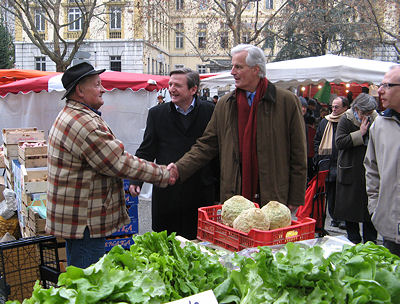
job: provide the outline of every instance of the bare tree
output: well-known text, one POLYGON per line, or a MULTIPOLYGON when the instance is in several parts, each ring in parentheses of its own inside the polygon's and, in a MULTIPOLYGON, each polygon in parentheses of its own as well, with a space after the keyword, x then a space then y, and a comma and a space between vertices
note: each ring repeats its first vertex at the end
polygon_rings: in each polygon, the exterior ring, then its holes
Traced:
POLYGON ((77 51, 78 51, 86 36, 91 22, 95 18, 100 18, 100 15, 104 13, 102 9, 103 5, 99 4, 97 0, 68 0, 67 5, 68 8, 74 8, 75 14, 65 17, 62 15, 63 7, 63 0, 8 0, 8 7, 2 1, 0 5, 2 8, 15 16, 16 20, 21 26, 23 30, 33 44, 40 49, 41 53, 48 56, 56 65, 56 70, 59 72, 65 71, 72 61, 77 51), (40 24, 45 21, 48 27, 48 33, 52 35, 46 41, 40 24), (71 27, 75 29, 76 36, 72 39, 66 39, 64 33, 71 27))
POLYGON ((400 40, 399 23, 400 1, 392 0, 379 1, 373 0, 363 0, 366 8, 365 19, 374 25, 379 41, 383 46, 395 51, 397 57, 400 57, 400 40))
POLYGON ((276 57, 276 61, 303 57, 323 55, 327 53, 350 55, 360 55, 364 57, 371 56, 373 48, 379 45, 379 41, 374 27, 370 20, 366 18, 367 7, 365 1, 355 0, 300 0, 298 1, 290 1, 279 17, 274 20, 275 24, 275 36, 279 42, 280 46, 280 50, 276 57))
MULTIPOLYGON (((203 62, 213 63, 224 68, 229 67, 221 65, 221 61, 214 59, 218 56, 229 56, 229 50, 231 47, 241 43, 250 43, 265 48, 265 44, 268 43, 268 49, 272 52, 274 48, 274 44, 270 41, 274 39, 274 34, 271 30, 274 18, 276 18, 289 1, 281 1, 278 7, 267 9, 261 6, 266 3, 255 0, 238 0, 234 1, 224 0, 200 0, 182 1, 180 5, 179 0, 144 0, 141 9, 146 20, 154 19, 161 23, 171 31, 182 36, 189 45, 185 49, 192 54, 196 54, 203 62), (195 28, 202 25, 207 25, 207 30, 195 28), (207 36, 199 38, 198 34, 203 31, 207 36), (204 38, 204 46, 199 40, 204 38), (185 28, 183 30, 181 24, 184 24, 185 28), (161 21, 161 16, 166 17, 161 21), (187 23, 186 20, 192 20, 187 23)), ((147 36, 147 39, 151 42, 157 35, 147 36)))

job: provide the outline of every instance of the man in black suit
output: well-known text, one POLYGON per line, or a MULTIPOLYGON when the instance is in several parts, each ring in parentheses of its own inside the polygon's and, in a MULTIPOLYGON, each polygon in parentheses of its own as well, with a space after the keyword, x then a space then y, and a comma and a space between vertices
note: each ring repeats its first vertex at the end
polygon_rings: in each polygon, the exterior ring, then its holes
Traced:
MULTIPOLYGON (((195 142, 197 138, 201 136, 211 117, 215 106, 211 103, 199 100, 197 95, 200 79, 198 73, 189 69, 182 69, 170 72, 169 89, 171 101, 149 109, 146 128, 143 140, 135 155, 144 159, 154 161, 158 164, 167 165, 171 162, 175 162, 187 152, 195 142)), ((218 177, 218 161, 213 161, 199 171, 185 182, 166 188, 153 187, 152 200, 152 229, 157 232, 165 230, 169 233, 174 232, 188 239, 195 239, 197 234, 197 211, 199 207, 213 205, 216 200, 215 196, 218 177)), ((141 183, 133 182, 130 188, 131 195, 137 196, 140 192, 141 183)))

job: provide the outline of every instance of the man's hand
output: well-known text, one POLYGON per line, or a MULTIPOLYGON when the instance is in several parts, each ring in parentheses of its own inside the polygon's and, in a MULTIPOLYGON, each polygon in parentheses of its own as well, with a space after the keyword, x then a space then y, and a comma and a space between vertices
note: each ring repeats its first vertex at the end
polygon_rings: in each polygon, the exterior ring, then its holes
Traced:
POLYGON ((139 195, 141 190, 141 187, 137 185, 130 185, 129 187, 129 191, 132 196, 135 197, 139 195))
POLYGON ((167 171, 168 169, 170 173, 169 184, 170 185, 174 185, 178 179, 179 178, 179 174, 177 166, 173 163, 170 163, 167 167, 167 171))

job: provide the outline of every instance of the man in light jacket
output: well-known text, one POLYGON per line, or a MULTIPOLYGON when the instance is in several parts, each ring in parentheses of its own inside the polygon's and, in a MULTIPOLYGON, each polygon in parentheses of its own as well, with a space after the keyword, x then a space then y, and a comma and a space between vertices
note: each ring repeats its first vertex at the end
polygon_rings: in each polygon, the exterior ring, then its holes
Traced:
POLYGON ((383 106, 386 109, 381 116, 377 117, 370 129, 370 137, 364 163, 366 170, 366 185, 368 197, 368 207, 369 211, 372 215, 372 221, 376 229, 383 237, 383 245, 387 248, 394 254, 400 256, 400 169, 400 140, 400 66, 397 65, 385 74, 383 81, 378 90, 383 106))

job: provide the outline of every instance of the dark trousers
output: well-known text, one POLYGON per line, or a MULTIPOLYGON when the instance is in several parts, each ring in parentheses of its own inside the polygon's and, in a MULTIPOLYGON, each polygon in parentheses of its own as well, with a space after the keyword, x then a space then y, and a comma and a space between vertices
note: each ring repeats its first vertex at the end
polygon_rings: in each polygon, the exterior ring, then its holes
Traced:
POLYGON ((365 222, 361 223, 362 227, 362 237, 361 239, 359 223, 358 222, 354 222, 346 221, 346 226, 347 236, 350 241, 356 244, 361 243, 361 242, 366 243, 367 241, 371 241, 375 243, 376 243, 377 236, 377 232, 372 222, 365 222))
POLYGON ((326 181, 325 183, 327 199, 328 209, 329 214, 333 221, 337 219, 334 217, 334 213, 336 197, 336 181, 326 181))
POLYGON ((383 242, 383 246, 387 248, 391 253, 400 257, 400 244, 387 240, 384 239, 383 242))

